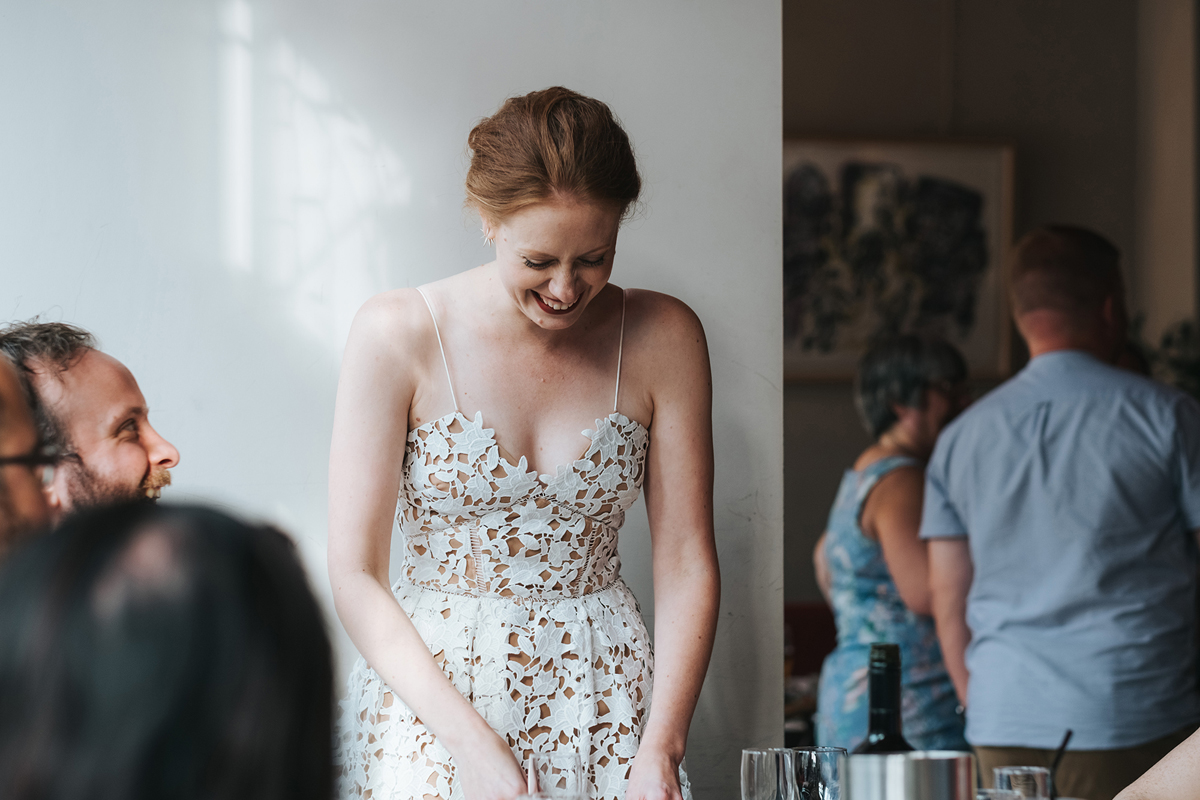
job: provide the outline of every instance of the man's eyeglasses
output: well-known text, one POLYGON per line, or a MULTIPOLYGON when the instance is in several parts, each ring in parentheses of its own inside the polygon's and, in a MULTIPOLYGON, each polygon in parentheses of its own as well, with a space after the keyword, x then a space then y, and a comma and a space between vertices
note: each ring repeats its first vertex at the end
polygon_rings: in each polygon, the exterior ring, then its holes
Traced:
POLYGON ((25 466, 32 470, 34 475, 41 483, 44 488, 53 482, 57 465, 63 457, 52 447, 39 447, 33 452, 25 455, 0 457, 0 467, 11 465, 25 466))

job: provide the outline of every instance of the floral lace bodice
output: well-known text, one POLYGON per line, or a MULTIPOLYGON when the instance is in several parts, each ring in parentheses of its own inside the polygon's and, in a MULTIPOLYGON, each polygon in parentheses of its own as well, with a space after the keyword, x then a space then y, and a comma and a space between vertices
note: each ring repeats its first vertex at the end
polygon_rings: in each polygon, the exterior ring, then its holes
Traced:
POLYGON ((580 459, 559 467, 555 475, 538 475, 528 469, 524 456, 514 465, 503 456, 491 430, 483 426, 482 412, 471 419, 456 411, 409 431, 398 516, 405 544, 405 576, 415 585, 471 596, 532 597, 578 597, 607 587, 618 577, 617 533, 642 484, 648 433, 641 424, 615 412, 582 433, 592 441, 580 459))

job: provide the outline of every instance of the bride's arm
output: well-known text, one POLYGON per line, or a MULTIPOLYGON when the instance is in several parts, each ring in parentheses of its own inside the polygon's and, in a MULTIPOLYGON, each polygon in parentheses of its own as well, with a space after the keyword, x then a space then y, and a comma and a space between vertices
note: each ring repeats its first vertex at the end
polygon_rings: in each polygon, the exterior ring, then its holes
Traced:
POLYGON ((651 363, 653 414, 645 484, 645 495, 652 539, 655 616, 655 667, 652 705, 631 772, 628 800, 674 800, 680 796, 675 770, 684 753, 688 730, 711 655, 719 605, 720 583, 713 527, 713 457, 711 423, 711 374, 703 328, 693 312, 677 300, 661 295, 638 293, 645 304, 640 317, 654 320, 653 333, 643 339, 638 351, 649 354, 651 363))
POLYGON ((1197 789, 1200 784, 1200 730, 1179 745, 1134 783, 1120 793, 1115 800, 1191 800, 1196 797, 1197 789))
POLYGON ((522 793, 522 774, 510 750, 445 676, 409 618, 390 592, 388 572, 392 523, 400 483, 409 408, 417 386, 412 353, 421 351, 428 335, 418 314, 428 314, 417 294, 409 291, 389 293, 369 300, 355 318, 344 355, 339 381, 330 456, 329 534, 328 565, 336 610, 349 636, 370 665, 452 754, 468 800, 506 800, 522 793))

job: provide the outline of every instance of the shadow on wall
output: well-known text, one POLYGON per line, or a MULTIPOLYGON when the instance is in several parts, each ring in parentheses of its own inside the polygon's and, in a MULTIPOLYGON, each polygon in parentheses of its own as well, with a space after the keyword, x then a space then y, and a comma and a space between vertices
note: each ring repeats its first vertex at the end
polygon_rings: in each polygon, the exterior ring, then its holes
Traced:
POLYGON ((395 227, 412 198, 412 181, 401 159, 375 135, 359 115, 339 99, 326 80, 281 37, 264 36, 256 43, 253 12, 247 0, 227 0, 221 12, 221 212, 223 255, 226 266, 235 273, 256 275, 276 289, 291 312, 294 326, 339 358, 354 313, 367 297, 387 287, 388 265, 396 262, 385 231, 395 227))
MULTIPOLYGON (((259 24, 245 0, 210 0, 172 5, 130 0, 116 4, 62 3, 17 5, 0 28, 0 75, 30 75, 29 80, 0 80, 0 99, 11 114, 0 162, 8 190, 0 200, 0 263, 28 266, 4 273, 0 311, 6 319, 42 315, 86 326, 135 373, 150 403, 154 423, 183 454, 168 499, 199 499, 279 524, 297 537, 315 588, 333 622, 325 564, 327 459, 339 358, 354 311, 372 294, 409 282, 397 276, 405 226, 413 227, 412 184, 404 161, 283 34, 259 24)), ((342 671, 355 652, 334 622, 342 671)))
MULTIPOLYGON (((257 344, 240 352, 243 373, 256 376, 247 393, 265 413, 248 422, 247 440, 278 442, 268 474, 246 475, 237 485, 255 485, 275 500, 268 512, 300 538, 313 582, 332 621, 333 605, 326 570, 327 474, 311 466, 326 463, 340 357, 355 312, 368 297, 397 285, 394 274, 399 258, 392 233, 401 227, 412 200, 413 182, 402 160, 285 37, 256 21, 253 7, 245 0, 224 0, 217 6, 220 32, 218 62, 221 259, 231 284, 211 297, 216 307, 236 301, 246 326, 234 339, 257 344)), ((339 625, 333 624, 340 676, 358 655, 339 625)), ((222 495, 222 487, 210 486, 203 493, 222 495)))

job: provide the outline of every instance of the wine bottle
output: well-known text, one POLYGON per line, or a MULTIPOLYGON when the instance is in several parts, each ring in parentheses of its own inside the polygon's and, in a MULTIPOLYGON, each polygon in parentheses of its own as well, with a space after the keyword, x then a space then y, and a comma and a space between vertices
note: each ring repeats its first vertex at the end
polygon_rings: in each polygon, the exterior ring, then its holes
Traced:
POLYGON ((902 733, 901 704, 901 675, 900 648, 897 644, 873 643, 870 648, 868 681, 869 709, 869 730, 866 738, 853 752, 857 754, 880 754, 913 751, 913 747, 906 741, 902 733))

